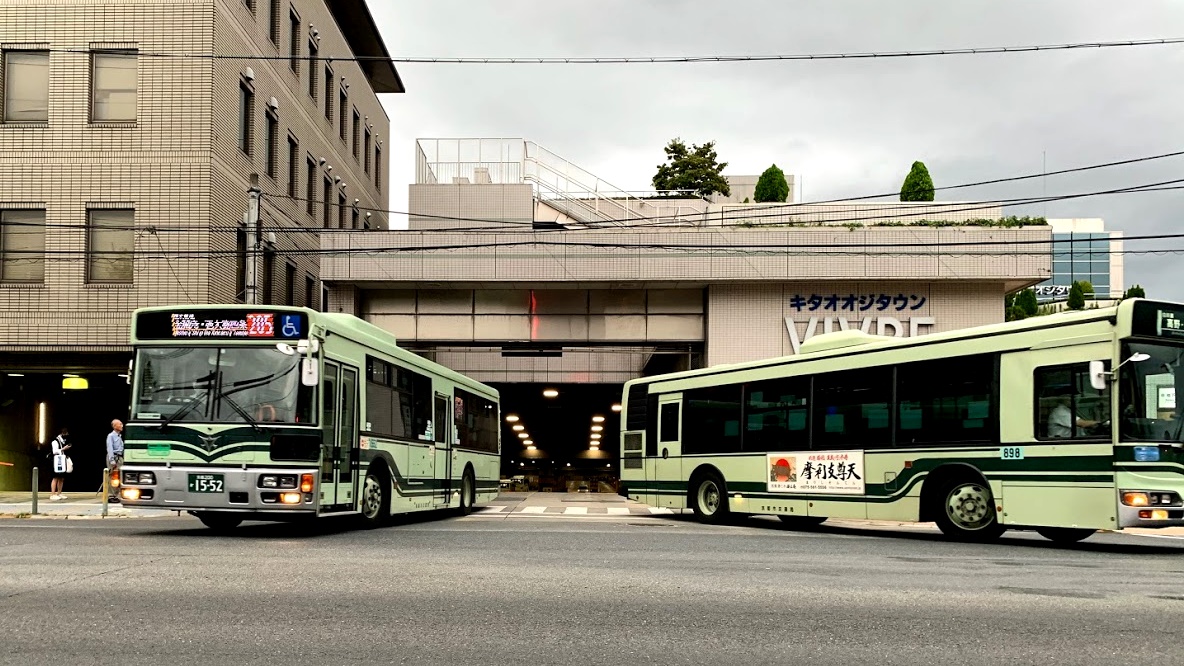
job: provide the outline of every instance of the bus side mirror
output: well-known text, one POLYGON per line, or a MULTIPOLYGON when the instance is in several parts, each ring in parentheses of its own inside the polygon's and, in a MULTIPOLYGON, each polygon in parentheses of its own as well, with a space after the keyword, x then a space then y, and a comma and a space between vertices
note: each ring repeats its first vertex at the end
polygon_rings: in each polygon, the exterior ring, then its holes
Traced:
POLYGON ((1096 390, 1101 391, 1106 389, 1108 385, 1108 379, 1110 375, 1105 369, 1105 362, 1098 360, 1089 362, 1089 373, 1091 386, 1096 390))
POLYGON ((317 386, 319 382, 319 376, 317 360, 312 357, 306 357, 301 359, 301 382, 303 386, 313 387, 317 386))

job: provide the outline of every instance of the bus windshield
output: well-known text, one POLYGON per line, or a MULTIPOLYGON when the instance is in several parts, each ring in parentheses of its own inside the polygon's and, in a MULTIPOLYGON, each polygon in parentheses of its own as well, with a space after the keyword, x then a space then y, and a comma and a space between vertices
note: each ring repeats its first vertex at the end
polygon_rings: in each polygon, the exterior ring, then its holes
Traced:
POLYGON ((1121 441, 1152 441, 1181 442, 1183 433, 1181 426, 1184 422, 1179 416, 1176 400, 1176 386, 1184 384, 1184 346, 1152 343, 1128 343, 1123 345, 1122 359, 1129 359, 1135 353, 1147 354, 1149 359, 1128 362, 1120 368, 1121 441))
POLYGON ((310 425, 314 423, 315 388, 302 385, 300 378, 300 356, 284 354, 277 349, 260 347, 186 348, 138 348, 135 365, 135 419, 166 422, 239 423, 277 423, 310 425))

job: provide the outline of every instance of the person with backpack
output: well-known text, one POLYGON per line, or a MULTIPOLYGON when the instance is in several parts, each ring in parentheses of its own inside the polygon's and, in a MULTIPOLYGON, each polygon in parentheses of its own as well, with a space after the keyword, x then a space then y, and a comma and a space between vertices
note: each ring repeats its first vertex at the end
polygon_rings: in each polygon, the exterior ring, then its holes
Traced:
POLYGON ((65 452, 73 446, 65 441, 69 434, 67 428, 62 428, 59 435, 51 442, 53 477, 51 483, 51 490, 50 501, 57 501, 68 498, 62 493, 66 475, 72 471, 72 462, 65 452))

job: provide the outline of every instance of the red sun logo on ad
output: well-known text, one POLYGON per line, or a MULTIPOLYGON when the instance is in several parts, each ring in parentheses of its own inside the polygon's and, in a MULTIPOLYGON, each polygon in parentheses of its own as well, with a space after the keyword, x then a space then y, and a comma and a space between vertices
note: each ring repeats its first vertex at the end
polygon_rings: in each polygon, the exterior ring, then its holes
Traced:
POLYGON ((780 482, 789 482, 795 479, 796 475, 794 473, 793 464, 789 461, 783 458, 779 458, 772 464, 772 475, 774 480, 780 482))

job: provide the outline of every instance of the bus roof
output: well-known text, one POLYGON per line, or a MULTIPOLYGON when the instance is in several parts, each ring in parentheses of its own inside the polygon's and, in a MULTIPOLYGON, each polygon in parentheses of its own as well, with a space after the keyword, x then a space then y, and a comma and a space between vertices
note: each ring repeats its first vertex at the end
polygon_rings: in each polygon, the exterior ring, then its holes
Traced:
POLYGON ((140 314, 153 312, 192 313, 216 311, 241 313, 266 312, 281 314, 301 313, 307 316, 311 327, 320 326, 331 336, 338 336, 441 376, 458 384, 474 389, 494 398, 500 397, 496 389, 398 346, 396 336, 354 315, 343 313, 321 312, 307 308, 291 306, 267 306, 236 304, 210 304, 206 305, 179 305, 138 308, 133 312, 132 319, 131 340, 133 344, 155 343, 174 344, 180 343, 217 345, 248 342, 273 342, 271 339, 257 340, 235 337, 181 338, 169 340, 159 339, 138 339, 136 327, 140 314))
POLYGON ((631 385, 675 380, 725 372, 739 371, 826 358, 840 357, 846 354, 880 350, 900 349, 943 342, 973 339, 1041 329, 1049 329, 1110 319, 1116 321, 1129 318, 1135 302, 1145 299, 1127 299, 1115 306, 1058 313, 1015 321, 971 327, 908 338, 899 338, 866 334, 850 330, 819 334, 802 343, 801 352, 795 355, 775 357, 732 364, 720 364, 697 369, 633 379, 626 382, 626 390, 631 385))

